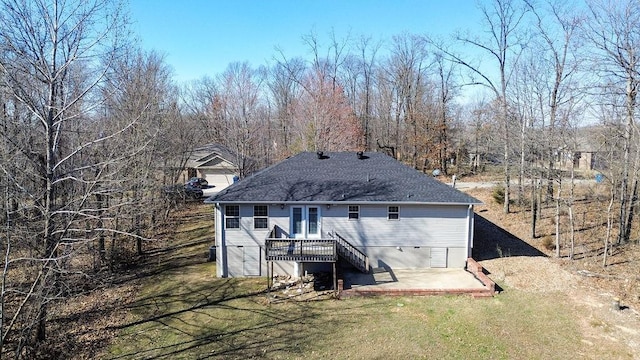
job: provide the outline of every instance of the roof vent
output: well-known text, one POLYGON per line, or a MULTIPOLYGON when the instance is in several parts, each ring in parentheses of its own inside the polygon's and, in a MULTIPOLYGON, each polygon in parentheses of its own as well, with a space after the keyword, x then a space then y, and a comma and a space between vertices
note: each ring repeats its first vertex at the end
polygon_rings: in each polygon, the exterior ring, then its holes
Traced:
POLYGON ((365 154, 361 151, 358 151, 357 154, 358 159, 362 159, 361 160, 365 158, 364 155, 365 154))
POLYGON ((316 154, 318 159, 324 159, 323 152, 321 151, 317 151, 317 153, 316 154))

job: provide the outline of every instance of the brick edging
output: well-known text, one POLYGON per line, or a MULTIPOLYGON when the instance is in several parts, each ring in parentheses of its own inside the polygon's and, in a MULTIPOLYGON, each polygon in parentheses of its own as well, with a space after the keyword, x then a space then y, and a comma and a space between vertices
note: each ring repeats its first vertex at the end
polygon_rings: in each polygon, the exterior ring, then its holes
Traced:
POLYGON ((338 286, 337 293, 339 298, 344 298, 352 296, 376 296, 380 295, 403 296, 446 295, 448 294, 455 295, 470 295, 475 298, 486 297, 492 297, 495 293, 496 283, 485 274, 482 266, 472 258, 470 256, 467 260, 466 270, 485 286, 485 289, 374 289, 365 290, 357 289, 344 289, 344 283, 343 279, 338 279, 338 286))
POLYGON ((495 282, 488 277, 484 272, 483 267, 477 262, 473 258, 469 257, 467 260, 467 270, 471 273, 485 286, 486 286, 492 295, 495 294, 495 286, 496 286, 495 282))
POLYGON ((494 295, 487 290, 481 289, 379 289, 373 290, 350 289, 346 290, 339 291, 339 298, 347 298, 353 296, 426 296, 449 295, 469 295, 475 298, 490 297, 494 295))

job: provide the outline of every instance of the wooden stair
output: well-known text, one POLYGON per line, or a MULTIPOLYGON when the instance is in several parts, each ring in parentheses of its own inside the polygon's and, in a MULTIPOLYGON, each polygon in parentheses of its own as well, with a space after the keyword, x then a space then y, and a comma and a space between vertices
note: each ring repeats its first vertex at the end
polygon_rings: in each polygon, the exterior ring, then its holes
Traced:
POLYGON ((344 259, 360 271, 364 273, 368 273, 370 268, 369 264, 369 260, 368 256, 354 246, 343 237, 335 232, 329 234, 335 239, 336 243, 336 249, 339 256, 344 259))

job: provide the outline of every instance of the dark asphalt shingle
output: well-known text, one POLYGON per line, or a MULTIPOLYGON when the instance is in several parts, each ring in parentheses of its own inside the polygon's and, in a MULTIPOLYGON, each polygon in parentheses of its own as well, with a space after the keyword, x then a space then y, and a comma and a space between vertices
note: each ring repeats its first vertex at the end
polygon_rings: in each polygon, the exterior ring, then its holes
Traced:
POLYGON ((317 153, 303 152, 256 173, 232 185, 206 201, 210 202, 324 202, 383 202, 481 204, 480 201, 437 180, 399 162, 383 153, 369 152, 364 154, 364 159, 359 159, 355 152, 336 152, 324 153, 324 159, 318 159, 317 153))
POLYGON ((195 149, 187 161, 186 167, 196 168, 201 166, 211 159, 212 155, 217 155, 226 160, 232 163, 238 162, 237 161, 238 156, 231 150, 225 146, 218 144, 212 143, 195 149))

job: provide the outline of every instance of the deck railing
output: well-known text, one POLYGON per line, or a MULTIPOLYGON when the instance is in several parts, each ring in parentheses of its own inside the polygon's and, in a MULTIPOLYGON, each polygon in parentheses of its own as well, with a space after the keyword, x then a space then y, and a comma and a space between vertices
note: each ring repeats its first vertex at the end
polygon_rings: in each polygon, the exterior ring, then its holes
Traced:
POLYGON ((336 242, 332 239, 295 239, 283 237, 286 235, 278 226, 274 226, 265 241, 265 259, 268 261, 287 261, 310 262, 335 262, 337 259, 336 242))
POLYGON ((334 232, 330 234, 331 239, 297 239, 287 238, 287 234, 278 226, 274 226, 265 240, 265 259, 268 261, 286 261, 309 262, 336 262, 339 256, 346 260, 358 269, 365 273, 369 271, 369 258, 361 251, 348 242, 345 238, 334 232))
POLYGON ((271 239, 267 238, 265 241, 266 256, 266 260, 271 261, 288 261, 311 262, 335 262, 337 259, 336 244, 334 240, 330 239, 320 239, 316 240, 304 239, 271 239))
POLYGON ((369 260, 368 256, 348 242, 346 239, 335 232, 333 232, 332 235, 335 239, 337 244, 336 248, 338 252, 338 255, 345 259, 355 267, 361 271, 367 273, 369 270, 369 260))

